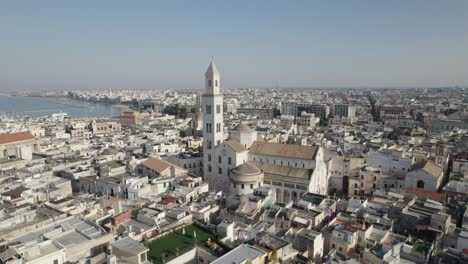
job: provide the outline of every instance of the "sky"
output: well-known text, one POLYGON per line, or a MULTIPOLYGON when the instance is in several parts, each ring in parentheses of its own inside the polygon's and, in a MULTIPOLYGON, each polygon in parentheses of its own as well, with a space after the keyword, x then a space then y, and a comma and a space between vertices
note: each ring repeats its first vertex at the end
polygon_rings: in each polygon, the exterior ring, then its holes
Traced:
POLYGON ((212 57, 220 72, 222 88, 306 87, 316 88, 339 87, 430 87, 468 86, 468 0, 399 0, 385 1, 365 0, 289 1, 263 0, 131 1, 107 0, 93 1, 50 1, 46 0, 16 1, 0 0, 0 91, 71 90, 100 89, 203 89, 204 73, 212 57))

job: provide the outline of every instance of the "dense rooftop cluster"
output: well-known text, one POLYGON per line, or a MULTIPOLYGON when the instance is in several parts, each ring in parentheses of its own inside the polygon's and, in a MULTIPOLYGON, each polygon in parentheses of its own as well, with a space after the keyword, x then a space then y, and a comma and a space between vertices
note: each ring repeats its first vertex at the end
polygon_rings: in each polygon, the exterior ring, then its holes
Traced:
POLYGON ((217 101, 208 98, 222 96, 217 89, 219 74, 211 64, 207 76, 207 91, 80 91, 41 94, 50 97, 62 96, 102 104, 124 104, 133 109, 117 117, 99 118, 71 118, 62 112, 41 118, 0 118, 0 263, 303 263, 468 263, 468 257, 468 111, 467 91, 462 89, 314 89, 223 89, 222 105, 216 108, 217 101), (223 138, 219 142, 209 141, 217 134, 223 138))

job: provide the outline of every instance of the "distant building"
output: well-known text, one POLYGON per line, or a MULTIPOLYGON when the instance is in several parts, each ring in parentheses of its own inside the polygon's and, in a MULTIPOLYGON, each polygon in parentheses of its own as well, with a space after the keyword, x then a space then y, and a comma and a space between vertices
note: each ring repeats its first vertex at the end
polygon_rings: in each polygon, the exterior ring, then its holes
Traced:
POLYGON ((272 119, 274 115, 274 112, 272 108, 237 108, 236 110, 237 114, 242 114, 252 116, 257 116, 261 119, 272 119))
POLYGON ((112 134, 116 132, 121 131, 121 124, 117 122, 113 121, 111 121, 97 120, 99 121, 93 120, 90 126, 92 131, 94 135, 101 135, 112 134))
POLYGON ((298 104, 295 116, 297 116, 304 111, 308 113, 314 113, 316 117, 320 118, 321 119, 327 119, 330 113, 330 108, 328 105, 324 104, 298 104))
POLYGON ((401 118, 409 115, 409 111, 407 107, 398 105, 385 105, 381 107, 380 112, 380 116, 382 119, 391 118, 401 118))
POLYGON ((333 107, 333 111, 332 109, 333 116, 338 117, 344 117, 348 118, 351 117, 355 117, 355 107, 349 104, 334 104, 333 107))
POLYGON ((122 126, 135 126, 140 124, 141 122, 141 117, 139 112, 123 112, 119 117, 119 121, 122 126))
POLYGON ((318 123, 319 119, 320 118, 315 118, 315 114, 313 113, 302 112, 300 116, 296 118, 297 125, 305 127, 315 127, 316 123, 318 123))

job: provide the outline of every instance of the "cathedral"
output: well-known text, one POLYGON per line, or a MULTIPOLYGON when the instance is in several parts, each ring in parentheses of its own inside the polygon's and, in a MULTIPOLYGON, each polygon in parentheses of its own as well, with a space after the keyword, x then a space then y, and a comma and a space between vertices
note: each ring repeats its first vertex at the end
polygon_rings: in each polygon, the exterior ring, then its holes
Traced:
POLYGON ((258 187, 268 187, 272 189, 278 202, 296 201, 305 193, 310 192, 320 194, 327 194, 327 171, 322 147, 275 143, 267 142, 258 137, 257 132, 246 124, 237 125, 233 130, 229 131, 229 135, 226 140, 224 136, 223 109, 223 95, 221 91, 220 74, 215 64, 211 62, 205 74, 205 91, 202 97, 203 127, 203 149, 204 179, 208 183, 211 190, 218 190, 231 195, 243 195, 251 193, 258 187))

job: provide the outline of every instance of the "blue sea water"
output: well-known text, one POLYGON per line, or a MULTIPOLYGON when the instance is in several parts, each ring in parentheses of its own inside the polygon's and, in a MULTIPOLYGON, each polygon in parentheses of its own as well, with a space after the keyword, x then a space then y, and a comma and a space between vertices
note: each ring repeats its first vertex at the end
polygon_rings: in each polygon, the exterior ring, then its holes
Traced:
POLYGON ((109 117, 118 116, 121 112, 123 108, 101 104, 96 104, 64 98, 47 98, 25 97, 4 96, 0 96, 0 115, 4 115, 13 117, 18 116, 22 116, 41 117, 48 116, 54 113, 66 113, 71 117, 109 117))

